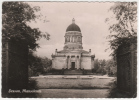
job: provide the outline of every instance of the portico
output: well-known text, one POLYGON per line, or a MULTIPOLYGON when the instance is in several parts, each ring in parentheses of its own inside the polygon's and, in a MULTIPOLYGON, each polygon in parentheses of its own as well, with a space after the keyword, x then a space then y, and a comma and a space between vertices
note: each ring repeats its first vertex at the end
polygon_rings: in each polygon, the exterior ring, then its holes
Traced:
POLYGON ((67 62, 68 66, 66 66, 66 69, 81 69, 81 68, 80 64, 81 60, 79 55, 70 55, 72 56, 67 56, 67 62))

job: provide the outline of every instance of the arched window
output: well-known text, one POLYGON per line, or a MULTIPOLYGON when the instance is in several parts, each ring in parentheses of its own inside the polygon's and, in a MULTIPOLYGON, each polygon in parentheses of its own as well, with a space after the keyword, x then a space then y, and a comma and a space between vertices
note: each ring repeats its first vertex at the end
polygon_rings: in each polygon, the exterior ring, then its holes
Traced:
POLYGON ((74 40, 74 42, 77 42, 77 37, 75 35, 74 40))
POLYGON ((70 42, 70 39, 68 35, 67 38, 67 42, 70 42))
POLYGON ((73 37, 71 35, 71 42, 73 42, 73 37))
POLYGON ((72 42, 74 42, 74 36, 72 36, 72 42))
POLYGON ((81 42, 81 37, 78 37, 78 42, 81 42))
POLYGON ((70 43, 72 40, 72 36, 70 36, 70 43))

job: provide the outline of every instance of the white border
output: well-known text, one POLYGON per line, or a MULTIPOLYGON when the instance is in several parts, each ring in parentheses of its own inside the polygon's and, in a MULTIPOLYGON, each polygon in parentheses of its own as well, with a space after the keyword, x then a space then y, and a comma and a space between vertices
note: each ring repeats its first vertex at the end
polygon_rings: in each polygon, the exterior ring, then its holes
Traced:
MULTIPOLYGON (((51 1, 55 2, 53 1, 60 2, 64 2, 66 1, 71 2, 69 1, 74 2, 76 2, 74 1, 79 2, 119 2, 117 1, 122 2, 131 2, 135 1, 135 2, 139 3, 139 2, 138 0, 40 0, 44 2, 47 1, 51 1)), ((95 99, 99 100, 106 99, 112 100, 115 99, 119 100, 120 99, 124 99, 122 98, 52 98, 54 100, 60 99, 58 100, 62 99, 65 100, 69 99, 67 100, 74 100, 72 99, 77 100, 86 99, 90 100, 95 99)), ((11 100, 18 99, 23 99, 21 100, 26 99, 26 100, 33 99, 31 100, 38 99, 38 100, 45 99, 50 100, 51 98, 2 98, 0 95, 0 100, 6 99, 4 100, 11 99, 11 100)), ((0 16, 2 13, 2 2, 7 1, 38 1, 39 3, 39 0, 1 0, 0 3, 0 9, 1 7, 0 12, 0 16)), ((139 82, 138 79, 139 74, 138 73, 139 72, 138 65, 139 65, 138 62, 138 53, 137 54, 137 84, 139 82)), ((138 99, 139 93, 139 89, 137 86, 137 98, 130 98, 131 99, 138 100, 139 98, 138 99)), ((0 54, 0 56, 0 62, 3 62, 1 61, 2 57, 0 54)), ((2 25, 1 23, 0 26, 1 30, 2 29, 2 25)), ((2 24, 2 19, 1 17, 0 21, 2 24)), ((1 37, 2 33, 1 32, 0 39, 3 39, 1 37)), ((138 48, 139 46, 138 44, 137 51, 138 52, 139 50, 138 48)), ((139 19, 139 12, 137 15, 139 19)), ((139 10, 139 4, 138 5, 138 12, 139 10)), ((129 99, 129 98, 125 98, 125 100, 129 99)), ((0 48, 1 53, 2 51, 2 49, 0 48)), ((0 84, 0 89, 1 89, 2 88, 0 84)), ((1 48, 2 46, 2 44, 0 44, 1 48)), ((1 80, 0 78, 0 82, 1 84, 1 80)), ((1 94, 1 90, 0 90, 0 94, 1 94)), ((138 20, 138 24, 139 25, 139 22, 138 20)), ((138 26, 138 30, 139 28, 139 26, 138 26)), ((138 31, 136 32, 139 32, 139 30, 138 31)), ((0 70, 1 72, 1 67, 0 70)))

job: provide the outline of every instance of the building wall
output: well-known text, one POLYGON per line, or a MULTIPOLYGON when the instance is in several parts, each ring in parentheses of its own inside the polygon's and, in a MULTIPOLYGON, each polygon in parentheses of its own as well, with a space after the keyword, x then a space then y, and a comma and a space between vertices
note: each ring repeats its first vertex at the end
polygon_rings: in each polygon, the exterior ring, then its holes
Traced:
POLYGON ((60 69, 59 70, 63 68, 69 68, 67 69, 71 68, 71 62, 75 62, 75 68, 79 69, 81 66, 81 69, 90 70, 93 68, 94 68, 94 61, 90 58, 92 57, 81 57, 81 61, 80 63, 80 59, 74 58, 58 57, 55 57, 52 61, 52 68, 56 69, 60 69))
POLYGON ((92 58, 91 61, 91 67, 93 70, 94 66, 94 58, 92 58))
POLYGON ((91 57, 81 57, 81 68, 83 68, 87 70, 91 70, 92 69, 91 64, 92 66, 91 61, 91 57))
POLYGON ((67 57, 56 57, 52 60, 53 66, 52 64, 52 68, 56 69, 60 69, 65 68, 67 63, 66 58, 67 57))

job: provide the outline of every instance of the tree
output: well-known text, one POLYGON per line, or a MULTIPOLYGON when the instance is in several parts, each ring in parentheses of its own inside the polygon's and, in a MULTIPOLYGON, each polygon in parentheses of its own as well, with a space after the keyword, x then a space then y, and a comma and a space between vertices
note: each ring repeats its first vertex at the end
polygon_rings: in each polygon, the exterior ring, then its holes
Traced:
POLYGON ((94 67, 93 72, 96 72, 99 68, 99 61, 100 60, 96 59, 94 61, 94 67))
POLYGON ((117 2, 119 3, 114 3, 116 4, 109 9, 114 13, 115 17, 113 18, 107 18, 106 21, 110 25, 109 29, 111 34, 107 37, 111 40, 109 41, 110 43, 110 47, 114 52, 112 54, 113 56, 116 55, 116 51, 119 46, 125 43, 137 42, 137 2, 117 2))
POLYGON ((94 62, 94 69, 92 69, 93 74, 94 73, 98 73, 105 74, 106 72, 105 68, 106 62, 106 60, 105 59, 101 60, 95 59, 94 62))
POLYGON ((117 71, 116 68, 117 70, 116 61, 115 63, 114 59, 110 59, 106 61, 106 68, 107 72, 110 76, 112 74, 116 75, 117 71))
POLYGON ((40 10, 39 7, 37 7, 31 8, 30 5, 24 2, 3 2, 2 7, 2 37, 3 35, 6 39, 10 40, 13 39, 17 41, 17 42, 22 40, 23 42, 27 44, 29 49, 32 50, 36 50, 37 47, 39 47, 38 43, 36 43, 36 41, 43 37, 47 39, 48 40, 50 35, 45 33, 43 33, 37 28, 32 29, 31 27, 27 25, 27 22, 34 21, 38 17, 35 14, 35 12, 40 10))
POLYGON ((103 68, 106 64, 106 60, 104 58, 101 62, 101 66, 103 66, 103 68))
POLYGON ((29 76, 36 75, 38 75, 38 73, 42 74, 47 72, 50 71, 52 63, 52 60, 51 60, 46 57, 40 57, 36 55, 32 52, 29 52, 28 58, 29 72, 29 76))
POLYGON ((52 60, 51 60, 46 57, 42 58, 42 63, 44 68, 47 68, 51 66, 52 64, 52 60))

